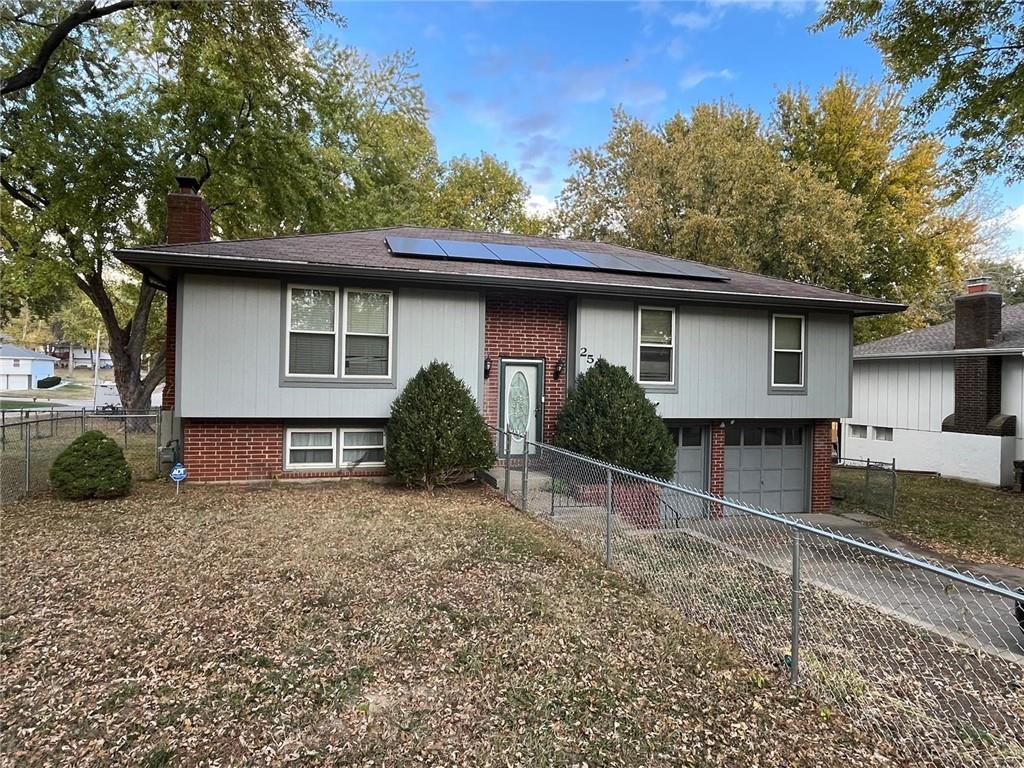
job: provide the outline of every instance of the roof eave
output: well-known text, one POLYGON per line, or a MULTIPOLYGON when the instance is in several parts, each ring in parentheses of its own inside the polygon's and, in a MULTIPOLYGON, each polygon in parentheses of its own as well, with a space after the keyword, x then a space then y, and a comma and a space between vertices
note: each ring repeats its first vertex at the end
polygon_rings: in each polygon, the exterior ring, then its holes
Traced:
POLYGON ((980 348, 922 351, 913 352, 909 351, 878 353, 859 353, 854 349, 853 359, 857 361, 862 360, 886 360, 932 358, 946 358, 988 356, 1005 356, 1024 355, 1024 347, 997 348, 980 348))
POLYGON ((880 301, 791 296, 731 291, 713 291, 690 288, 682 289, 658 286, 633 286, 615 283, 581 282, 543 278, 510 277, 472 273, 440 272, 426 269, 410 270, 397 270, 347 265, 328 265, 295 260, 257 259, 234 256, 217 256, 134 249, 124 249, 114 252, 117 258, 144 273, 153 266, 214 271, 226 270, 251 273, 342 275, 413 282, 459 284, 469 287, 511 287, 602 295, 614 295, 648 297, 666 297, 675 296, 695 301, 761 305, 817 307, 850 312, 856 316, 884 315, 906 310, 906 305, 880 301))

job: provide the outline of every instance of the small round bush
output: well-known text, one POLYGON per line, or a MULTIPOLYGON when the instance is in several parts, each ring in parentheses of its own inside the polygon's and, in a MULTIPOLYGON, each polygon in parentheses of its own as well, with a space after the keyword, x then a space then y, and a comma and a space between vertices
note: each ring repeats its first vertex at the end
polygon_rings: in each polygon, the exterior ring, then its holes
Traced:
POLYGON ((673 474, 675 466, 675 448, 667 428, 643 389, 624 367, 612 365, 604 359, 598 359, 588 370, 577 378, 558 420, 554 442, 556 446, 648 475, 667 479, 673 474))
POLYGON ((118 443, 100 431, 84 432, 61 452, 50 469, 50 483, 60 498, 75 500, 94 498, 113 498, 125 496, 130 492, 132 477, 131 470, 118 443))
POLYGON ((468 479, 474 472, 487 470, 495 463, 495 453, 486 425, 468 388, 445 363, 435 361, 419 371, 408 383, 393 403, 387 431, 387 469, 399 480, 407 485, 431 488, 438 485, 448 485, 468 479))

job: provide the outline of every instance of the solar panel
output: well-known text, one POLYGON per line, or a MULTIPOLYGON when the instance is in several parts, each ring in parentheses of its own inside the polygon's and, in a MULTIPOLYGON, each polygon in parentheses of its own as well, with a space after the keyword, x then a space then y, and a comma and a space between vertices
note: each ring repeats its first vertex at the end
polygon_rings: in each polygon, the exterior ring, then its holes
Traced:
POLYGON ((529 248, 543 258, 548 264, 565 267, 589 269, 594 269, 594 264, 582 255, 572 250, 541 247, 533 247, 529 248))
POLYGON ((524 246, 494 243, 485 243, 486 247, 491 251, 496 254, 501 261, 507 263, 511 263, 533 265, 549 265, 547 261, 533 250, 524 246))
POLYGON ((640 272, 644 271, 640 267, 625 260, 606 254, 588 251, 577 251, 576 253, 587 259, 598 269, 603 270, 625 272, 640 272))
POLYGON ((682 270, 682 274, 691 277, 699 279, 705 279, 721 281, 727 281, 730 279, 710 268, 690 262, 679 262, 671 265, 682 270))
POLYGON ((448 254, 433 240, 429 239, 388 236, 384 238, 387 245, 393 254, 400 255, 436 258, 443 258, 448 254))
POLYGON ((443 250, 448 258, 461 260, 482 261, 499 261, 498 257, 482 243, 472 241, 452 240, 437 240, 436 242, 443 250))

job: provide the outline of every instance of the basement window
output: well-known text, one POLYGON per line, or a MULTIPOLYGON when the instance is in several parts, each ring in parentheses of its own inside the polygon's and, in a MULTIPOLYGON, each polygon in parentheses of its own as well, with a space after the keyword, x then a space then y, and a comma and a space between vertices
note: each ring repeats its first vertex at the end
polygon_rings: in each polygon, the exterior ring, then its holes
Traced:
POLYGON ((336 441, 337 429, 325 429, 298 428, 286 430, 286 469, 332 469, 336 467, 336 441))
POLYGON ((858 424, 850 424, 850 437, 862 439, 867 439, 867 426, 858 424))
POLYGON ((385 433, 383 429, 341 429, 342 439, 342 466, 346 467, 369 466, 383 466, 385 459, 385 433))
POLYGON ((873 427, 874 437, 875 440, 892 442, 893 438, 893 429, 888 427, 880 427, 877 426, 873 427))

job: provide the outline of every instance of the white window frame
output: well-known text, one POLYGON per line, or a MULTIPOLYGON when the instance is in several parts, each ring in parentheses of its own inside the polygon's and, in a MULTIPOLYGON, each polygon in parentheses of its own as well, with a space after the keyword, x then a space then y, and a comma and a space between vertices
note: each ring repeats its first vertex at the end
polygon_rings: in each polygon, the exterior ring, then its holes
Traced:
POLYGON ((849 431, 850 437, 854 439, 868 439, 869 435, 868 426, 864 424, 855 424, 851 423, 849 431), (853 430, 860 430, 863 429, 863 435, 855 435, 853 430))
POLYGON ((892 427, 876 426, 872 426, 872 435, 875 441, 892 442, 894 437, 894 431, 892 427), (879 430, 887 430, 889 437, 879 437, 879 430))
POLYGON ((20 368, 21 366, 21 360, 17 358, 13 358, 12 363, 12 367, 16 368, 20 368))
MULTIPOLYGON (((376 288, 353 288, 344 288, 343 295, 341 338, 341 354, 340 352, 342 378, 349 380, 375 380, 382 381, 391 379, 394 365, 393 356, 393 347, 394 329, 393 325, 394 307, 394 291, 376 288), (388 366, 387 373, 383 375, 370 375, 348 374, 344 372, 344 361, 346 356, 347 338, 350 334, 347 330, 348 304, 348 297, 350 293, 379 293, 388 295, 388 366)), ((381 338, 382 334, 351 333, 355 336, 363 336, 375 338, 381 338)))
POLYGON ((296 470, 336 469, 338 465, 338 444, 339 440, 337 428, 308 427, 293 427, 286 429, 285 448, 285 469, 296 470), (292 463, 290 455, 292 450, 302 450, 306 449, 323 450, 325 447, 292 446, 291 442, 293 433, 326 433, 331 434, 332 438, 331 448, 332 452, 332 463, 292 463))
POLYGON ((806 319, 805 315, 774 313, 772 317, 771 340, 771 388, 790 389, 801 389, 805 387, 806 339, 806 319), (791 353, 798 352, 800 356, 800 363, 799 367, 800 377, 799 383, 777 383, 775 376, 775 358, 776 352, 786 352, 791 353), (776 347, 776 322, 778 318, 788 318, 800 320, 800 350, 790 349, 781 349, 776 347))
POLYGON ((387 446, 386 427, 347 427, 338 429, 339 435, 337 442, 339 452, 337 457, 340 468, 365 467, 373 468, 385 466, 386 461, 374 462, 369 461, 356 463, 344 461, 344 450, 373 449, 380 448, 384 450, 386 456, 387 446), (381 432, 381 444, 370 446, 345 446, 344 437, 346 433, 360 433, 363 432, 381 432))
POLYGON ((640 305, 637 310, 636 343, 635 363, 636 367, 636 379, 641 385, 670 387, 674 385, 676 358, 675 344, 676 336, 676 311, 674 307, 650 305, 640 305), (654 381, 642 380, 640 372, 640 365, 641 349, 644 347, 666 348, 670 350, 670 378, 666 381, 654 381), (645 310, 665 312, 670 312, 671 344, 642 343, 642 315, 645 310))
POLYGON ((292 378, 337 378, 340 354, 338 341, 339 327, 339 289, 333 286, 325 285, 299 284, 288 284, 286 291, 286 326, 284 358, 285 364, 285 376, 292 378), (292 306, 291 295, 293 289, 329 291, 334 292, 334 331, 293 331, 297 333, 328 335, 334 336, 334 368, 331 374, 293 373, 290 370, 290 339, 293 332, 291 325, 292 306))

